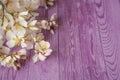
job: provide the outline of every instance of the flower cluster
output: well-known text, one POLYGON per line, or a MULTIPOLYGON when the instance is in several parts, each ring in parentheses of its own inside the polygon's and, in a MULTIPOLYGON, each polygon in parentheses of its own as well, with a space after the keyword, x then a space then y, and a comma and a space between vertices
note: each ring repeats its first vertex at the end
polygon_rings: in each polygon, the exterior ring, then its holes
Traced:
POLYGON ((0 65, 8 67, 13 67, 14 69, 18 69, 16 68, 20 67, 19 60, 24 59, 26 59, 27 53, 28 50, 32 50, 34 51, 33 62, 35 63, 40 60, 43 61, 51 54, 52 50, 51 48, 50 50, 50 44, 49 42, 44 40, 44 35, 42 31, 45 30, 47 30, 51 32, 52 33, 54 33, 54 30, 57 26, 55 15, 52 15, 50 19, 46 20, 37 20, 36 17, 40 14, 35 11, 41 6, 45 6, 43 7, 48 8, 47 6, 52 6, 54 1, 55 0, 4 0, 0 1, 0 65), (19 49, 14 49, 17 47, 19 49))

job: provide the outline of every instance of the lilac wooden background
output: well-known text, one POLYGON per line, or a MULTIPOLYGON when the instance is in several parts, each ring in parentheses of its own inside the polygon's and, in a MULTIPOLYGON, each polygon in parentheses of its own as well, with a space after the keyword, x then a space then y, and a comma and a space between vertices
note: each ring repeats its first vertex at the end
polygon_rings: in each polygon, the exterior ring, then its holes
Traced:
POLYGON ((38 64, 33 64, 32 60, 31 59, 32 55, 30 52, 28 58, 29 59, 24 62, 23 61, 23 66, 20 70, 16 71, 12 69, 8 69, 6 68, 0 67, 0 80, 120 80, 120 0, 57 0, 55 6, 46 11, 44 9, 40 9, 39 11, 41 15, 44 15, 40 18, 46 17, 45 16, 49 17, 53 13, 57 13, 57 17, 59 18, 59 27, 56 31, 54 36, 47 34, 47 38, 46 39, 50 41, 52 45, 53 51, 54 49, 53 55, 50 56, 46 61, 37 63, 38 64))

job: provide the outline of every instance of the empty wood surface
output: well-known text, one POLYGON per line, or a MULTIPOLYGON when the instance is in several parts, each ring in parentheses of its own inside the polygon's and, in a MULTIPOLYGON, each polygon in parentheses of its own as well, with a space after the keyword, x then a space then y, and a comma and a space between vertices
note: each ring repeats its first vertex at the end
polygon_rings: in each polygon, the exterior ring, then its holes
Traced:
POLYGON ((42 62, 38 62, 37 64, 33 64, 31 57, 33 56, 32 52, 28 52, 27 60, 23 62, 21 69, 20 69, 16 71, 14 69, 8 68, 0 67, 0 80, 120 80, 120 0, 56 0, 56 4, 48 10, 47 11, 42 8, 42 10, 40 7, 39 11, 42 16, 39 18, 48 18, 54 13, 56 13, 58 18, 59 28, 55 31, 55 35, 51 35, 46 32, 46 40, 49 40, 51 44, 51 48, 53 49, 53 53, 52 54, 46 61, 42 62))

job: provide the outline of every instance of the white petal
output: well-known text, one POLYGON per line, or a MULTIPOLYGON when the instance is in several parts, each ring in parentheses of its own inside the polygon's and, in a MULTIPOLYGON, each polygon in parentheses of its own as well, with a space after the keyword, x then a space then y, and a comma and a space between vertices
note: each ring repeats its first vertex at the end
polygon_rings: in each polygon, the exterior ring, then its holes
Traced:
POLYGON ((7 41, 6 45, 10 48, 14 47, 16 44, 14 40, 10 40, 8 41, 7 41))
POLYGON ((53 14, 50 19, 52 21, 56 19, 56 14, 53 14))
POLYGON ((8 65, 6 64, 10 61, 11 57, 9 56, 5 58, 1 63, 1 65, 6 66, 4 65, 8 65))
POLYGON ((51 49, 47 49, 46 51, 45 49, 45 54, 43 55, 47 56, 51 55, 52 50, 51 49))
POLYGON ((20 38, 24 37, 25 33, 26 33, 26 29, 22 27, 19 27, 11 29, 13 30, 14 34, 18 36, 18 38, 20 38))
POLYGON ((9 48, 5 46, 2 47, 2 52, 6 54, 9 54, 10 52, 10 48, 9 48))
POLYGON ((35 49, 38 50, 40 49, 40 47, 38 43, 35 44, 35 49))
POLYGON ((26 12, 22 12, 18 15, 22 16, 25 15, 28 15, 28 11, 24 11, 26 12))
POLYGON ((48 25, 49 25, 48 22, 49 21, 43 20, 41 22, 41 27, 44 29, 50 29, 48 25))
POLYGON ((37 22, 37 20, 34 20, 29 23, 30 26, 34 26, 37 22))
POLYGON ((39 28, 35 27, 30 27, 31 30, 39 30, 39 28))
POLYGON ((44 39, 44 37, 43 33, 39 33, 38 36, 42 39, 40 40, 44 39))
POLYGON ((31 37, 34 38, 37 36, 37 31, 30 31, 31 34, 32 32, 31 37))
POLYGON ((2 5, 0 3, 0 11, 2 9, 2 5))
POLYGON ((21 42, 21 47, 23 48, 27 47, 27 44, 25 42, 21 42))
POLYGON ((16 38, 15 34, 10 30, 6 32, 6 39, 9 40, 15 38, 16 38))
POLYGON ((33 44, 29 41, 24 42, 28 45, 27 46, 26 48, 28 49, 32 49, 33 48, 33 44))
POLYGON ((14 22, 13 16, 7 13, 6 16, 8 18, 10 26, 12 26, 13 28, 14 22))
MULTIPOLYGON (((4 30, 6 27, 9 23, 8 19, 5 17, 4 18, 3 25, 1 26, 4 30)), ((0 25, 2 21, 2 20, 1 18, 0 21, 0 25)))
POLYGON ((32 14, 32 19, 31 17, 29 21, 31 21, 35 20, 38 15, 39 17, 39 13, 35 12, 31 12, 31 14, 29 14, 29 18, 32 14))
POLYGON ((21 55, 26 55, 26 50, 24 49, 22 49, 18 51, 20 54, 21 55))
POLYGON ((24 37, 25 33, 26 33, 26 29, 21 27, 17 29, 18 33, 17 31, 17 36, 20 38, 24 37))
POLYGON ((32 58, 34 63, 36 63, 39 59, 38 54, 35 54, 32 58))
POLYGON ((9 63, 9 61, 11 58, 11 56, 9 56, 5 59, 7 63, 8 61, 9 63))
POLYGON ((27 27, 27 22, 24 18, 20 17, 16 20, 19 21, 20 25, 25 26, 23 27, 27 27))
POLYGON ((33 9, 31 10, 35 10, 39 8, 41 1, 39 0, 31 0, 30 5, 30 7, 33 9))
POLYGON ((21 59, 26 59, 26 49, 22 49, 18 51, 18 54, 21 59))
POLYGON ((40 53, 39 54, 35 54, 32 59, 33 59, 34 64, 35 63, 40 60, 43 61, 47 58, 46 57, 40 53))
POLYGON ((40 53, 39 54, 39 58, 42 62, 43 61, 47 58, 45 56, 40 53))

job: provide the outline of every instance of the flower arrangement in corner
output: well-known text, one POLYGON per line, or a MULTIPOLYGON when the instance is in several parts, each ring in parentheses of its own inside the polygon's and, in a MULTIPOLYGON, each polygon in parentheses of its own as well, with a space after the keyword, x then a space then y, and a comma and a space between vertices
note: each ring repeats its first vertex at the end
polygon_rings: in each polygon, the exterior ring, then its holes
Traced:
POLYGON ((52 33, 54 33, 54 30, 57 26, 55 15, 51 15, 53 16, 49 19, 47 20, 37 20, 36 17, 40 14, 35 11, 41 6, 47 8, 49 7, 47 6, 52 6, 54 1, 55 0, 1 0, 0 3, 0 65, 7 67, 12 67, 15 69, 19 68, 20 66, 20 65, 19 61, 23 59, 23 60, 26 59, 27 53, 28 50, 32 50, 34 51, 34 55, 32 58, 34 63, 35 63, 40 60, 43 61, 51 54, 52 50, 51 48, 50 50, 50 44, 49 42, 44 40, 44 35, 42 31, 45 30, 47 30, 51 32, 52 33), (13 49, 17 47, 20 49, 15 50, 13 49))

